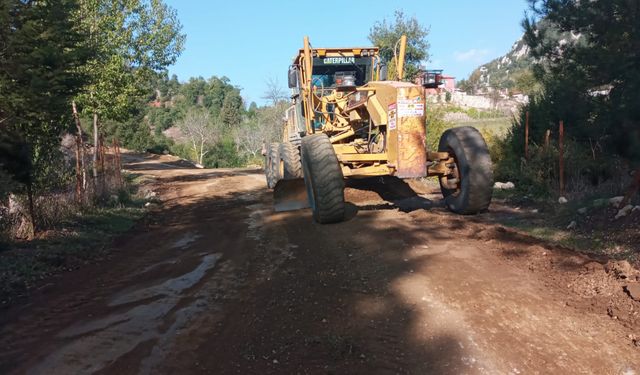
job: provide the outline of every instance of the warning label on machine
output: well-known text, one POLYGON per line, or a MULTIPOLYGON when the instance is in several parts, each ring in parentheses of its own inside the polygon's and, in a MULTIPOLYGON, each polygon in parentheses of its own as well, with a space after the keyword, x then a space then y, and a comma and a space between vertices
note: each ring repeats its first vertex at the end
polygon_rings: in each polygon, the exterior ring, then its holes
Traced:
POLYGON ((424 115, 425 106, 420 97, 417 97, 413 99, 399 99, 397 105, 397 115, 400 117, 420 117, 424 115))
POLYGON ((388 105, 388 128, 389 130, 396 129, 397 111, 396 107, 396 103, 393 103, 388 105))

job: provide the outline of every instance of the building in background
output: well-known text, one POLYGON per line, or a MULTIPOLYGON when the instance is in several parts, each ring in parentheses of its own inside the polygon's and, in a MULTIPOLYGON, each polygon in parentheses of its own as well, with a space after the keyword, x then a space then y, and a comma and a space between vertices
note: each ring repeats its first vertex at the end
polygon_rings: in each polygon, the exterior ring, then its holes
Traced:
POLYGON ((421 70, 414 81, 414 83, 419 85, 425 88, 425 96, 436 96, 447 92, 451 93, 455 92, 456 85, 455 84, 455 77, 442 74, 443 70, 421 70))

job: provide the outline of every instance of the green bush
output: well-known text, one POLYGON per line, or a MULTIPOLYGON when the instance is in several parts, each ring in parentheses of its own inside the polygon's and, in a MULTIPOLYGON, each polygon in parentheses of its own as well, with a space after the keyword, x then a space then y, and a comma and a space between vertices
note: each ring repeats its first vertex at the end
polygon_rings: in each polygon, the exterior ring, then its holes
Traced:
POLYGON ((237 151, 235 143, 230 139, 226 138, 219 142, 214 147, 204 158, 204 163, 206 167, 219 168, 224 168, 241 167, 245 165, 246 161, 237 151))
POLYGON ((427 150, 432 151, 437 151, 440 138, 443 132, 453 126, 452 123, 444 120, 444 116, 446 112, 445 108, 441 106, 428 106, 425 112, 426 128, 426 136, 427 150))
MULTIPOLYGON (((557 133, 557 127, 548 121, 548 126, 540 126, 542 113, 535 105, 524 108, 520 118, 514 120, 514 124, 503 139, 494 137, 489 144, 491 154, 495 169, 494 174, 497 181, 512 181, 521 192, 534 196, 541 197, 559 194, 559 155, 557 133), (529 158, 525 158, 524 147, 525 143, 524 114, 527 109, 535 108, 538 122, 531 122, 529 144, 529 158), (546 129, 552 130, 549 146, 545 147, 544 141, 546 129)), ((608 183, 622 186, 624 178, 622 159, 613 155, 605 155, 596 151, 583 142, 578 141, 568 135, 564 142, 564 168, 565 192, 571 195, 582 195, 595 192, 601 184, 608 183)))
POLYGON ((153 144, 145 150, 150 153, 157 154, 162 154, 170 152, 174 143, 173 141, 162 134, 153 137, 153 144))

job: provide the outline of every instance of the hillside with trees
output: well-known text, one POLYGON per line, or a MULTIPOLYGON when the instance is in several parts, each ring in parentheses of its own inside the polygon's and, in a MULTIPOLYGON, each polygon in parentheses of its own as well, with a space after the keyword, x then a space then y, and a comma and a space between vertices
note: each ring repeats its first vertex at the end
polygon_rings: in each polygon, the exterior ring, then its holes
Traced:
POLYGON ((490 87, 499 90, 505 89, 514 91, 527 92, 527 84, 523 81, 530 77, 533 60, 529 52, 529 48, 522 38, 513 44, 510 50, 506 54, 478 67, 471 73, 469 77, 458 82, 458 87, 463 90, 470 93, 477 93, 490 87))
POLYGON ((564 122, 567 166, 567 190, 584 191, 586 186, 606 186, 624 183, 628 172, 640 167, 640 116, 637 104, 640 100, 640 70, 637 45, 640 41, 637 25, 640 9, 635 2, 617 1, 593 1, 587 4, 559 1, 530 1, 531 15, 522 22, 525 32, 524 40, 535 63, 532 67, 532 74, 541 87, 524 108, 506 140, 507 147, 498 169, 499 175, 521 175, 523 184, 539 191, 558 189, 554 167, 542 161, 556 156, 560 120, 564 122), (535 151, 530 156, 532 160, 522 165, 519 158, 524 157, 525 115, 528 111, 531 121, 529 135, 535 151), (547 131, 552 142, 551 147, 544 147, 547 131), (572 43, 558 35, 573 35, 572 43))

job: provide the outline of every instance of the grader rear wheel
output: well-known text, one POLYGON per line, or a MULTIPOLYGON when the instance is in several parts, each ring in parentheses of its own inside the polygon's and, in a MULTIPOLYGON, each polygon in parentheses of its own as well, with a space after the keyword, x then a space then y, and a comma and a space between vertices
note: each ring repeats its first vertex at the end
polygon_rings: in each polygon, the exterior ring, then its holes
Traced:
POLYGON ((345 211, 344 188, 344 181, 340 165, 330 140, 326 134, 315 134, 303 138, 301 150, 303 174, 309 202, 315 221, 322 224, 339 222, 344 220, 345 211))
POLYGON ((447 207, 452 211, 463 215, 474 214, 487 210, 490 204, 493 190, 493 180, 492 163, 488 148, 481 134, 474 127, 459 127, 446 130, 441 137, 439 147, 439 152, 448 152, 452 158, 447 162, 448 173, 440 178, 440 185, 447 207))
POLYGON ((280 160, 282 164, 280 168, 282 172, 282 178, 286 180, 302 178, 303 176, 301 160, 300 153, 297 147, 293 143, 288 142, 280 144, 279 153, 280 160))
POLYGON ((268 188, 273 189, 281 178, 283 174, 280 167, 280 145, 277 143, 270 143, 269 147, 265 156, 265 174, 268 188))

